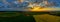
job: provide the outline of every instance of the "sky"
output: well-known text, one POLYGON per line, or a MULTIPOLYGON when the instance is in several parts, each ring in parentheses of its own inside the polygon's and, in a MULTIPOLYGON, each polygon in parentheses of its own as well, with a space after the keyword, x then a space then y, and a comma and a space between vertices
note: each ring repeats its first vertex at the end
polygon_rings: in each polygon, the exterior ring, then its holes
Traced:
MULTIPOLYGON (((60 0, 48 0, 48 2, 55 2, 56 4, 55 8, 56 7, 60 7, 60 0)), ((23 1, 35 2, 36 1, 41 2, 41 0, 25 0, 23 1)), ((2 3, 4 1, 0 0, 0 7, 3 6, 5 5, 2 3)), ((11 2, 15 1, 17 0, 5 0, 10 3, 11 2)))
MULTIPOLYGON (((50 2, 56 2, 57 6, 60 6, 60 0, 47 0, 50 2)), ((37 1, 40 2, 42 0, 23 0, 26 1, 33 2, 37 1)), ((16 0, 7 0, 5 1, 10 2, 14 1, 16 0)), ((1 3, 3 1, 1 0, 0 0, 1 3)))

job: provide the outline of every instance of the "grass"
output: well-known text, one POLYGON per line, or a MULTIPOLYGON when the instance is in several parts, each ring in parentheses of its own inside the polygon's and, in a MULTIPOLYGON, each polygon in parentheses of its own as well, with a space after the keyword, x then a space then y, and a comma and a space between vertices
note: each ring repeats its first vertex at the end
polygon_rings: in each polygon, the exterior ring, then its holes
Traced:
POLYGON ((22 13, 16 12, 0 12, 0 22, 34 22, 35 21, 33 17, 34 16, 26 16, 22 13))
POLYGON ((22 12, 24 13, 20 12, 4 12, 6 13, 0 12, 0 19, 1 21, 0 22, 2 21, 7 22, 5 21, 10 22, 17 22, 15 21, 22 22, 34 22, 36 20, 36 22, 60 22, 60 17, 56 16, 50 15, 46 12, 22 12), (29 14, 31 16, 25 16, 25 14, 29 14), (13 17, 8 17, 11 16, 13 17), (17 16, 16 17, 16 15, 17 15, 17 16), (3 16, 3 17, 2 18, 2 16, 3 16), (34 18, 33 19, 33 17, 34 17, 34 18), (35 17, 35 20, 34 19, 35 17))

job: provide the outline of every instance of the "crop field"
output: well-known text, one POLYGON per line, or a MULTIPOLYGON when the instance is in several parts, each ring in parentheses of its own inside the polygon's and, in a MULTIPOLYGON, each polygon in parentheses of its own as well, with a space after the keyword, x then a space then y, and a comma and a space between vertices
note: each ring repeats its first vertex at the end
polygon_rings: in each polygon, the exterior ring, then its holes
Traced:
POLYGON ((44 14, 40 15, 33 15, 34 19, 35 17, 36 22, 60 22, 60 17, 59 16, 55 16, 47 14, 44 14))
POLYGON ((0 19, 1 21, 0 22, 60 22, 60 17, 58 16, 56 16, 48 14, 48 12, 0 12, 0 19), (26 16, 26 14, 30 15, 31 16, 26 16))

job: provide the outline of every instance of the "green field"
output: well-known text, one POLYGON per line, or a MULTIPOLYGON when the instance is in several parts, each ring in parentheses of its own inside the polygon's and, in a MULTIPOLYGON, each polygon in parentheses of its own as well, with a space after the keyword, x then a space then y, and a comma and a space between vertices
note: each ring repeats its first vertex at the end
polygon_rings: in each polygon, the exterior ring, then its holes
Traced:
POLYGON ((49 13, 47 12, 0 12, 0 22, 49 22, 49 21, 54 22, 60 22, 60 20, 56 20, 56 19, 60 19, 60 17, 47 14, 49 13), (27 13, 29 16, 26 16, 27 13), (48 20, 48 21, 47 21, 47 20, 48 20))

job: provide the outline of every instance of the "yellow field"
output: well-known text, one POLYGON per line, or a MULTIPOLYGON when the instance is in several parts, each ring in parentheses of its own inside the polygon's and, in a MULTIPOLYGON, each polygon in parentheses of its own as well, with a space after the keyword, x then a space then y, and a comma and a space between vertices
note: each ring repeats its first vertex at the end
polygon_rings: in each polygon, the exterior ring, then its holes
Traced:
POLYGON ((60 22, 60 17, 47 14, 42 14, 44 15, 33 15, 34 19, 35 17, 36 22, 60 22))

